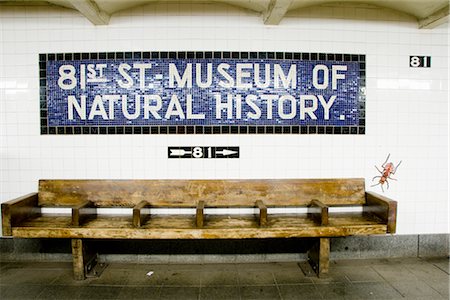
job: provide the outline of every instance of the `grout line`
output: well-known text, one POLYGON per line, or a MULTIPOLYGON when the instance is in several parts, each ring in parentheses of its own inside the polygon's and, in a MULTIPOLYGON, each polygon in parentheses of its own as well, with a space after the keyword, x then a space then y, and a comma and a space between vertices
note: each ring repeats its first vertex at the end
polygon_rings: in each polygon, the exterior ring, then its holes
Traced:
POLYGON ((278 296, 279 294, 280 299, 283 299, 280 288, 277 281, 275 276, 273 272, 271 274, 276 287, 278 292, 278 296))
POLYGON ((406 298, 406 296, 402 293, 394 286, 393 286, 389 280, 388 280, 380 273, 374 268, 371 265, 370 268, 372 268, 377 274, 383 278, 383 281, 393 288, 402 298, 406 298))

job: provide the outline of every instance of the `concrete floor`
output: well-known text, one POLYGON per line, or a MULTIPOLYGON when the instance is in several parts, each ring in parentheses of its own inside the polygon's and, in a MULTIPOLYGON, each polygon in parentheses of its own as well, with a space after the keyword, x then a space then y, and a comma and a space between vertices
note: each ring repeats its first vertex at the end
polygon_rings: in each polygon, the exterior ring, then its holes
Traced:
POLYGON ((5 262, 0 265, 0 299, 7 299, 449 299, 449 258, 431 259, 409 258, 405 259, 362 260, 335 261, 331 263, 329 276, 325 278, 306 277, 296 263, 230 264, 180 265, 155 265, 111 263, 100 278, 91 278, 84 281, 73 281, 72 276, 72 267, 70 263, 24 262, 5 262), (145 275, 150 271, 154 272, 151 276, 145 275))

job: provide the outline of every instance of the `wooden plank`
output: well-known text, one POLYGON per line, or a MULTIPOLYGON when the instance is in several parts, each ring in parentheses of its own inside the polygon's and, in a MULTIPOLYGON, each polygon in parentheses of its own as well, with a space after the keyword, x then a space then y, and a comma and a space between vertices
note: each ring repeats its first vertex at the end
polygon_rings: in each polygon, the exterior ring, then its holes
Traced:
POLYGON ((2 232, 3 236, 12 236, 12 227, 20 224, 24 220, 31 218, 36 217, 40 215, 40 209, 38 206, 38 193, 30 193, 30 194, 5 202, 1 204, 2 218, 2 232))
POLYGON ((74 279, 77 280, 84 280, 85 278, 85 273, 84 264, 85 266, 84 257, 84 253, 83 240, 81 239, 72 239, 71 243, 72 245, 73 270, 74 279))
POLYGON ((205 205, 204 201, 199 201, 196 208, 196 224, 197 228, 202 228, 204 224, 204 209, 205 205))
POLYGON ((142 214, 142 209, 150 206, 150 205, 147 201, 143 200, 134 207, 133 208, 133 226, 137 228, 141 227, 150 217, 150 214, 142 214))
POLYGON ((39 206, 75 206, 87 200, 92 201, 98 207, 133 207, 145 199, 155 207, 162 206, 195 207, 200 200, 208 203, 208 207, 223 207, 242 206, 253 207, 256 199, 263 201, 267 207, 278 206, 301 206, 308 205, 311 199, 317 199, 327 205, 361 205, 365 203, 364 179, 279 179, 273 180, 266 179, 262 180, 39 180, 39 206))
POLYGON ((371 214, 377 216, 387 224, 387 232, 392 234, 396 232, 397 203, 397 202, 390 199, 386 197, 373 192, 366 192, 366 203, 363 207, 364 213, 371 214))
POLYGON ((256 201, 256 206, 257 206, 259 210, 258 221, 260 227, 266 227, 268 222, 267 219, 267 208, 261 200, 257 200, 259 201, 256 201))
POLYGON ((72 208, 72 226, 80 226, 86 221, 96 217, 96 209, 94 204, 90 201, 86 201, 72 208))
POLYGON ((320 225, 325 226, 329 224, 329 207, 320 201, 316 199, 313 199, 308 207, 308 215, 313 219, 320 225))

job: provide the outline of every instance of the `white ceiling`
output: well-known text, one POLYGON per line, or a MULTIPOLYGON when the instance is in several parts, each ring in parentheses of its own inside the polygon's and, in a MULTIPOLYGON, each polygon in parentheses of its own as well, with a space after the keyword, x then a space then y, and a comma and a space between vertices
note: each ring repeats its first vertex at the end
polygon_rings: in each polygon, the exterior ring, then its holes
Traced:
POLYGON ((46 1, 28 0, 0 0, 0 5, 20 5, 24 6, 33 5, 55 5, 77 10, 87 18, 95 25, 107 25, 111 16, 115 13, 141 5, 150 5, 153 3, 170 2, 189 3, 222 3, 254 11, 255 12, 261 14, 264 24, 271 25, 279 24, 288 11, 301 10, 309 7, 334 4, 357 5, 365 4, 391 9, 405 13, 417 19, 419 28, 433 28, 448 21, 449 17, 449 4, 450 0, 224 0, 208 1, 152 0, 50 0, 46 1))

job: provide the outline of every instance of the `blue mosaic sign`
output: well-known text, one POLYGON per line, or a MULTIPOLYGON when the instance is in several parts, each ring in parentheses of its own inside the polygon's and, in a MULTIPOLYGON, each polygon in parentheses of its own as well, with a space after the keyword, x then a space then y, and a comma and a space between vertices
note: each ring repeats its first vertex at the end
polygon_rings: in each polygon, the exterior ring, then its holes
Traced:
POLYGON ((161 53, 156 57, 153 52, 136 52, 140 55, 132 55, 112 53, 96 54, 44 54, 40 56, 41 88, 41 133, 46 134, 86 134, 99 133, 109 134, 132 133, 333 133, 339 133, 335 128, 342 128, 341 133, 358 134, 364 133, 364 109, 365 57, 360 55, 316 55, 315 60, 312 54, 305 55, 272 55, 234 55, 227 57, 224 53, 207 55, 179 55, 164 57, 161 53))

